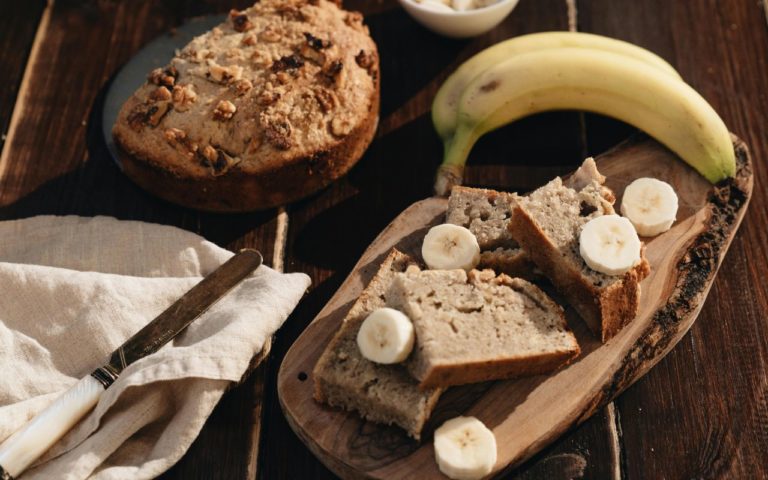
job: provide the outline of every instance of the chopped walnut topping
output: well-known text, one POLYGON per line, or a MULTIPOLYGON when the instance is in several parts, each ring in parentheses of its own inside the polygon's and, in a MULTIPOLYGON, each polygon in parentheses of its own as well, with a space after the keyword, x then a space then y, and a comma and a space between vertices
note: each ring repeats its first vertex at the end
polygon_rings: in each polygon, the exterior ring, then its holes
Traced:
POLYGON ((255 64, 259 66, 264 67, 272 63, 271 56, 268 52, 263 52, 256 50, 251 54, 251 58, 255 64))
POLYGON ((271 88, 271 84, 268 83, 265 89, 257 98, 257 103, 262 106, 268 106, 273 104, 277 102, 281 97, 281 92, 276 89, 271 88))
POLYGON ((214 61, 209 61, 209 70, 206 76, 216 82, 224 84, 241 79, 243 70, 243 66, 236 65, 224 66, 220 65, 214 61))
POLYGON ((326 60, 326 56, 324 52, 314 49, 306 44, 302 44, 299 48, 299 52, 301 56, 310 61, 318 65, 323 66, 326 60))
POLYGON ((328 48, 333 44, 328 40, 322 40, 316 37, 308 32, 304 32, 304 36, 306 40, 306 44, 313 49, 318 51, 324 49, 328 48))
POLYGON ((229 60, 242 60, 244 57, 244 53, 242 49, 238 48, 232 48, 227 50, 224 54, 225 58, 229 60))
POLYGON ((169 87, 173 86, 178 76, 178 72, 175 67, 171 66, 165 69, 157 68, 151 71, 147 79, 151 82, 156 85, 161 85, 169 87))
POLYGON ((264 127, 265 137, 268 142, 278 149, 283 150, 287 150, 291 148, 293 144, 291 140, 292 127, 287 119, 278 118, 267 121, 264 127))
POLYGON ((178 150, 183 151, 189 158, 193 158, 198 149, 197 144, 193 142, 187 137, 186 132, 176 128, 169 128, 164 131, 164 136, 167 142, 178 150))
POLYGON ((148 112, 148 123, 153 127, 157 126, 165 115, 170 111, 171 107, 171 102, 161 102, 150 108, 148 112))
POLYGON ((231 84, 234 88, 235 93, 239 96, 241 96, 245 94, 253 88, 253 85, 251 81, 247 79, 241 79, 231 84))
POLYGON ((361 49, 355 58, 357 64, 362 68, 368 70, 375 64, 375 56, 371 52, 367 52, 361 49))
POLYGON ((156 89, 148 96, 151 101, 167 101, 171 100, 171 92, 165 86, 161 86, 156 89))
POLYGON ((285 72, 282 72, 282 71, 275 74, 275 80, 281 84, 282 85, 284 85, 288 83, 291 79, 290 75, 285 72))
POLYGON ((159 101, 152 103, 146 103, 137 105, 127 117, 127 121, 129 125, 133 130, 138 131, 142 129, 145 125, 149 125, 155 127, 159 124, 162 119, 171 109, 171 104, 167 101, 159 101))
POLYGON ((331 111, 336 106, 337 100, 335 94, 331 91, 327 89, 322 88, 315 91, 315 98, 318 102, 323 113, 327 113, 331 111))
POLYGON ((333 135, 338 137, 342 137, 347 135, 351 132, 352 128, 352 123, 349 118, 340 116, 336 116, 331 120, 330 125, 330 130, 333 135))
POLYGON ((169 128, 164 131, 164 136, 169 143, 174 143, 186 138, 186 133, 180 129, 174 128, 169 128))
POLYGON ((191 106, 197 99, 197 95, 193 88, 193 84, 187 84, 183 85, 178 85, 173 88, 172 99, 173 99, 174 107, 178 111, 183 112, 189 110, 191 106))
POLYGON ((272 72, 278 72, 293 69, 301 68, 304 64, 304 59, 300 56, 296 54, 293 54, 288 56, 284 56, 279 59, 272 64, 271 69, 272 72))
POLYGON ((343 63, 340 59, 332 62, 324 68, 320 73, 324 79, 326 84, 334 85, 339 87, 343 81, 343 63))
POLYGON ((306 20, 303 13, 297 6, 288 4, 280 5, 274 10, 282 17, 291 20, 302 21, 306 20))
POLYGON ((201 49, 196 51, 193 50, 194 60, 192 60, 196 63, 201 63, 207 60, 215 57, 215 54, 211 50, 207 49, 201 49))
MULTIPOLYGON (((215 162, 218 157, 218 154, 215 148, 210 145, 206 145, 201 152, 202 156, 212 164, 215 162)), ((205 165, 208 166, 210 165, 205 165)))
POLYGON ((256 45, 257 41, 257 36, 251 33, 250 33, 248 34, 243 36, 243 38, 241 42, 242 45, 247 46, 252 46, 256 45))
POLYGON ((200 156, 200 162, 203 166, 211 168, 211 172, 213 176, 220 176, 227 172, 230 168, 239 163, 241 159, 224 151, 219 148, 215 148, 211 145, 207 145, 202 150, 200 156))
POLYGON ((361 27, 363 20, 363 15, 359 12, 353 11, 355 12, 347 12, 347 13, 343 21, 348 25, 352 27, 361 27))
POLYGON ((220 121, 225 120, 231 119, 234 115, 237 109, 235 105, 231 102, 227 100, 220 100, 213 112, 213 118, 220 121))
POLYGON ((250 30, 254 28, 254 25, 250 21, 247 15, 236 10, 230 10, 229 16, 232 22, 234 30, 241 33, 250 30))
POLYGON ((281 37, 279 30, 275 27, 271 25, 267 25, 264 29, 260 34, 261 40, 272 43, 279 41, 281 37))

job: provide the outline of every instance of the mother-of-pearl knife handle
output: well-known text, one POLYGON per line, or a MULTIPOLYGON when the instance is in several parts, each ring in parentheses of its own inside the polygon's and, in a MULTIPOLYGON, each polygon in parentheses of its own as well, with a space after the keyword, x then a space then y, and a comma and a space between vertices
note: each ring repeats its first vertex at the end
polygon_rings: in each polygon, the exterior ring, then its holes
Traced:
POLYGON ((4 480, 13 478, 21 473, 32 463, 44 453, 66 433, 83 417, 94 407, 105 390, 104 384, 89 374, 80 380, 42 412, 31 420, 25 427, 15 433, 0 446, 0 479, 4 480))

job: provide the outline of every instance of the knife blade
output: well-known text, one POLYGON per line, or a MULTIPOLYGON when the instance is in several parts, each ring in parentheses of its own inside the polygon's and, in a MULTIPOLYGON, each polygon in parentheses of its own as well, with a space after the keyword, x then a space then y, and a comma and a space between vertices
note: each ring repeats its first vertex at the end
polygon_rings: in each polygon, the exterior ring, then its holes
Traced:
POLYGON ((105 390, 110 387, 127 366, 142 358, 154 353, 180 333, 190 324, 262 264, 262 256, 257 250, 243 249, 209 275, 115 350, 107 363, 79 381, 42 412, 0 445, 0 480, 11 480, 22 472, 57 441, 94 407, 105 390))

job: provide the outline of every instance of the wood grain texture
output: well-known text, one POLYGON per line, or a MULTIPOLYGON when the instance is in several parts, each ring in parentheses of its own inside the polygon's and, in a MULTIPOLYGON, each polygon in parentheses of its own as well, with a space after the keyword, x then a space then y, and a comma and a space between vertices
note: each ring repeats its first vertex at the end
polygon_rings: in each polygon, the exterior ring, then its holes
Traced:
POLYGON ((45 6, 45 0, 24 2, 0 2, 0 58, 0 70, 4 77, 0 87, 0 151, 2 151, 6 138, 27 62, 45 6))
MULTIPOLYGON (((116 70, 145 43, 191 16, 204 13, 227 12, 237 2, 149 1, 123 2, 56 1, 44 30, 36 33, 42 42, 37 54, 27 61, 21 58, 23 49, 29 50, 30 41, 21 30, 37 27, 40 13, 34 13, 31 2, 3 2, 1 9, 8 13, 28 10, 24 18, 0 16, 1 58, 13 53, 20 59, 9 63, 9 73, 28 71, 30 94, 15 101, 20 112, 16 132, 4 146, 4 155, 9 161, 0 174, 0 220, 43 214, 109 215, 124 219, 134 219, 173 225, 195 232, 220 245, 233 250, 245 247, 259 248, 268 264, 273 260, 277 223, 275 211, 236 215, 203 214, 162 202, 143 192, 124 177, 114 165, 101 138, 101 110, 105 89, 116 70), (14 52, 4 50, 13 41, 19 50, 14 52), (17 34, 16 40, 6 36, 7 31, 17 34), (5 24, 15 19, 16 26, 5 24)), ((252 373, 225 395, 185 457, 164 478, 253 478, 260 437, 261 412, 266 366, 256 367, 263 355, 254 360, 252 373)), ((12 101, 0 111, 3 121, 14 106, 12 101)), ((17 88, 13 75, 2 88, 17 88)))
POLYGON ((423 236, 431 226, 444 222, 447 199, 433 197, 414 203, 385 228, 365 252, 346 281, 286 354, 278 376, 278 393, 284 413, 295 432, 330 469, 344 478, 441 478, 428 438, 431 430, 445 420, 460 414, 476 416, 494 431, 498 445, 498 460, 493 473, 507 472, 549 444, 570 427, 590 417, 655 365, 679 340, 695 321, 721 262, 744 215, 752 191, 753 173, 748 153, 742 142, 736 139, 737 177, 713 187, 691 168, 652 139, 630 140, 596 159, 601 172, 607 177, 607 184, 617 195, 619 203, 625 187, 637 178, 650 175, 672 184, 681 202, 676 222, 670 231, 645 241, 652 274, 641 284, 643 292, 637 317, 609 342, 602 344, 585 330, 585 325, 572 315, 569 322, 576 334, 583 353, 576 361, 553 374, 451 389, 441 399, 426 428, 426 441, 419 445, 395 427, 384 427, 361 421, 357 415, 320 405, 313 399, 313 378, 309 374, 347 312, 392 247, 418 257, 423 236))
MULTIPOLYGON (((738 235, 731 247, 698 321, 683 340, 648 376, 621 396, 616 403, 621 418, 623 471, 626 479, 665 478, 768 478, 768 339, 764 333, 768 328, 768 292, 763 283, 768 263, 768 245, 765 234, 768 217, 765 157, 768 153, 765 131, 768 126, 768 27, 763 3, 744 1, 717 3, 699 0, 688 2, 653 1, 632 3, 603 0, 579 0, 579 29, 632 41, 657 52, 675 66, 686 81, 699 91, 722 116, 729 128, 752 146, 755 171, 755 189, 751 206, 738 235)), ((628 127, 592 115, 586 123, 591 152, 597 153, 626 134, 628 127)))

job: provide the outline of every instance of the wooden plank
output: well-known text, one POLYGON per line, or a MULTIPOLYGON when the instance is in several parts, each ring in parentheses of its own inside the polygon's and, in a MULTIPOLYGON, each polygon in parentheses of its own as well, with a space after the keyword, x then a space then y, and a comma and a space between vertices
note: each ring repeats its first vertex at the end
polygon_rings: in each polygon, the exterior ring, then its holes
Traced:
MULTIPOLYGON (((41 22, 42 17, 46 4, 45 0, 37 0, 26 2, 4 2, 0 3, 0 58, 0 72, 3 72, 3 81, 0 87, 0 152, 2 151, 9 129, 16 99, 21 87, 22 81, 27 65, 27 60, 41 22)), ((2 171, 2 159, 0 155, 0 171, 2 171)))
MULTIPOLYGON (((617 402, 621 423, 625 478, 768 478, 768 339, 763 333, 768 327, 768 295, 762 286, 768 265, 768 248, 763 227, 768 223, 768 187, 758 180, 744 225, 733 244, 696 325, 678 347, 647 376, 627 391, 617 402)), ((579 21, 582 30, 622 38, 650 48, 670 60, 686 80, 706 98, 723 117, 727 125, 751 146, 758 179, 764 175, 766 154, 765 132, 768 127, 768 76, 768 32, 763 2, 676 2, 654 1, 620 4, 607 0, 580 0, 579 21)), ((591 153, 596 153, 628 132, 627 127, 591 116, 587 122, 591 153)))
MULTIPOLYGON (((29 89, 16 105, 15 133, 9 137, 2 157, 7 160, 0 172, 0 220, 42 214, 110 215, 125 219, 135 219, 178 226, 198 233, 222 246, 234 249, 248 246, 261 249, 267 265, 281 259, 283 244, 275 245, 279 222, 275 211, 236 215, 220 215, 199 213, 162 202, 143 192, 124 177, 112 162, 101 138, 101 107, 106 86, 117 69, 146 42, 191 16, 214 12, 226 12, 235 5, 228 1, 199 3, 191 1, 154 2, 148 1, 126 2, 59 2, 53 6, 46 28, 38 34, 40 46, 30 60, 27 72, 29 89)), ((164 478, 210 478, 213 471, 222 478, 254 478, 261 420, 261 405, 266 369, 262 365, 224 396, 188 453, 164 478)), ((3 2, 2 11, 24 11, 25 2, 3 2)), ((6 17, 1 15, 2 42, 24 40, 6 35, 6 17)), ((37 25, 36 17, 30 15, 14 23, 37 25)), ((22 71, 25 66, 16 60, 9 72, 22 71)), ((239 6, 246 6, 248 1, 239 1, 239 6)), ((2 55, 7 50, 3 42, 2 55)))
MULTIPOLYGON (((408 205, 431 194, 433 176, 443 151, 428 116, 432 98, 442 82, 460 63, 479 50, 510 36, 542 30, 568 29, 567 11, 561 0, 522 2, 508 19, 494 31, 473 40, 459 41, 441 38, 421 28, 391 0, 381 2, 345 1, 346 8, 362 10, 380 51, 382 66, 382 115, 378 136, 365 156, 346 178, 317 195, 290 207, 291 224, 286 259, 286 269, 306 271, 313 279, 312 290, 278 334, 270 363, 269 385, 274 385, 277 369, 286 350, 337 289, 364 249, 381 229, 408 205)), ((578 115, 570 113, 552 113, 527 119, 493 133, 477 145, 466 174, 468 184, 527 190, 573 168, 582 157, 578 115)), ((601 412, 518 469, 512 477, 565 479, 581 472, 587 478, 609 478, 611 466, 607 416, 601 412)), ((303 445, 286 424, 274 391, 269 389, 267 398, 260 474, 261 478, 335 478, 303 445)))

